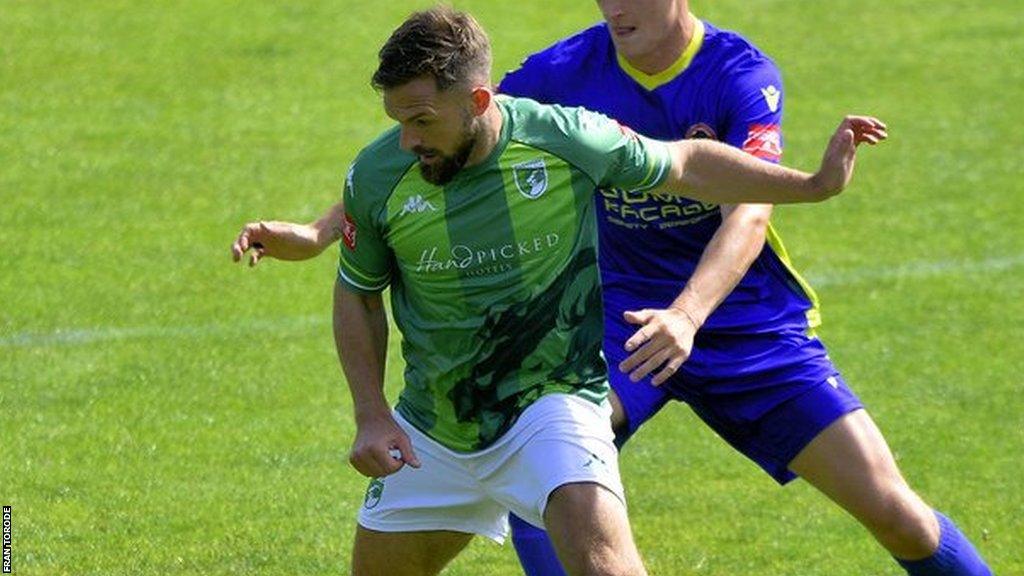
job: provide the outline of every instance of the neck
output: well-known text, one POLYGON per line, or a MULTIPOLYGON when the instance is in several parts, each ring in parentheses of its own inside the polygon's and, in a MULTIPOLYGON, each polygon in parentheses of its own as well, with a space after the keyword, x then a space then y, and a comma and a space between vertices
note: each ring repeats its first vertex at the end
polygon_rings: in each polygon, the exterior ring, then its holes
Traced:
POLYGON ((466 162, 466 166, 472 166, 483 162, 491 153, 497 145, 500 138, 503 120, 502 115, 496 104, 492 101, 485 112, 477 119, 479 130, 476 136, 477 140, 466 162))
POLYGON ((670 30, 662 40, 649 52, 631 57, 623 55, 624 59, 633 67, 649 75, 655 75, 667 69, 679 59, 693 38, 695 27, 695 18, 684 8, 682 12, 672 23, 670 30))

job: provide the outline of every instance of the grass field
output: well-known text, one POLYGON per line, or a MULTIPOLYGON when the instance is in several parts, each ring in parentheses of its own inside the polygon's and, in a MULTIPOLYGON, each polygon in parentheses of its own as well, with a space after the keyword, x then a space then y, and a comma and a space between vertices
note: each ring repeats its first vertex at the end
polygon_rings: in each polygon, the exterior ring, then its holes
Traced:
MULTIPOLYGON (((336 199, 348 163, 361 146, 388 125, 368 81, 379 45, 408 12, 428 2, 112 1, 0 0, 0 472, 0 503, 13 506, 15 574, 340 574, 346 571, 355 513, 366 484, 344 459, 353 436, 349 396, 337 365, 328 321, 335 252, 305 265, 271 262, 251 270, 230 263, 228 247, 243 222, 256 218, 311 219, 336 199)), ((822 338, 887 435, 906 475, 923 496, 956 519, 1000 575, 1024 575, 1024 188, 1021 184, 1024 143, 1024 5, 1018 0, 928 2, 923 0, 692 0, 695 12, 716 24, 741 31, 774 56, 786 76, 787 163, 813 169, 825 139, 845 111, 868 111, 888 121, 892 141, 863 155, 850 192, 824 205, 778 209, 776 219, 797 265, 818 287, 824 302, 822 338)), ((856 524, 801 482, 780 490, 751 464, 732 452, 683 407, 671 406, 632 442, 621 458, 636 535, 653 574, 833 576, 900 573, 856 524)), ((493 36, 496 78, 530 52, 599 18, 593 2, 456 1, 478 16, 493 36)), ((480 540, 449 568, 451 575, 519 573, 513 551, 480 540)), ((400 387, 397 346, 391 347, 390 396, 400 387)))

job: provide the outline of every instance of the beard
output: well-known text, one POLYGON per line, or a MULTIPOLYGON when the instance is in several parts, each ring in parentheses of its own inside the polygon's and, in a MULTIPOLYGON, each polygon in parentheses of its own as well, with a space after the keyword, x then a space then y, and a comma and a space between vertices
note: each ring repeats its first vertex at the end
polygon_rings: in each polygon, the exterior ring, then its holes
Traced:
POLYGON ((476 131, 472 129, 472 122, 466 121, 459 143, 453 155, 442 155, 438 150, 419 147, 413 147, 412 152, 419 155, 426 154, 433 154, 439 159, 431 164, 418 163, 422 178, 432 184, 442 186, 450 182, 465 165, 471 153, 477 142, 477 136, 476 131))

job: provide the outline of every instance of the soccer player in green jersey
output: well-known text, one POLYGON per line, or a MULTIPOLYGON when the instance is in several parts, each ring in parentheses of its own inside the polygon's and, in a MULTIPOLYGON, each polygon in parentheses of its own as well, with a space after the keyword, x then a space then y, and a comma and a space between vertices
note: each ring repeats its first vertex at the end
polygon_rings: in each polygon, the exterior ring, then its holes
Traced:
POLYGON ((413 14, 386 42, 372 83, 382 92, 386 113, 399 124, 363 149, 351 167, 345 184, 341 252, 334 306, 335 339, 353 399, 357 432, 349 461, 360 473, 373 478, 361 509, 353 552, 354 574, 435 574, 477 534, 503 540, 508 510, 547 529, 569 574, 644 574, 644 568, 631 538, 608 416, 606 369, 601 354, 601 302, 597 272, 593 189, 600 187, 658 191, 716 203, 821 201, 844 188, 852 173, 856 144, 884 139, 884 125, 868 117, 847 117, 831 139, 819 171, 813 175, 765 163, 722 144, 705 141, 663 143, 638 136, 608 118, 582 109, 542 106, 530 100, 495 97, 490 88, 490 48, 485 34, 471 17, 446 7, 413 14), (381 291, 388 287, 406 361, 405 386, 393 411, 382 393, 388 333, 381 291))

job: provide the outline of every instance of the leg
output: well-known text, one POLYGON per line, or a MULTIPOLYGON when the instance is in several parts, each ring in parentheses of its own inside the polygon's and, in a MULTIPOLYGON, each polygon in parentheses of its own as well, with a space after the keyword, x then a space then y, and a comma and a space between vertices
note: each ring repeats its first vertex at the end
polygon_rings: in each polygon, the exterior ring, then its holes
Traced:
MULTIPOLYGON (((885 440, 858 400, 825 356, 765 375, 755 388, 747 381, 721 381, 690 402, 695 411, 727 441, 757 463, 782 485, 799 475, 854 516, 913 576, 970 576, 991 574, 974 548, 951 522, 928 507, 903 480, 885 440)), ((808 340, 806 346, 825 350, 818 342, 808 340)))
POLYGON ((568 573, 575 576, 608 575, 634 576, 646 573, 632 537, 625 507, 622 501, 608 489, 593 483, 574 483, 561 486, 550 495, 544 517, 547 528, 560 558, 568 573))
MULTIPOLYGON (((653 416, 667 402, 667 395, 656 388, 644 384, 642 388, 630 382, 621 373, 611 378, 612 385, 608 398, 612 409, 611 422, 615 435, 616 446, 621 449, 622 445, 628 440, 639 426, 653 416), (620 389, 624 386, 635 386, 639 392, 633 393, 631 388, 626 388, 622 393, 632 394, 628 399, 632 415, 628 416, 624 403, 620 398, 620 389)), ((543 529, 532 525, 514 514, 510 514, 509 519, 513 544, 526 576, 565 576, 565 572, 547 532, 543 529)))
POLYGON ((875 424, 864 410, 857 410, 837 420, 815 437, 790 463, 790 469, 857 518, 892 555, 904 559, 919 559, 931 555, 939 543, 939 525, 931 509, 912 491, 899 472, 888 446, 875 424))
POLYGON ((478 453, 456 454, 441 446, 411 425, 396 412, 396 421, 408 433, 421 462, 421 467, 416 469, 406 466, 390 476, 371 479, 361 505, 352 556, 352 573, 359 576, 394 575, 430 575, 439 573, 468 543, 475 533, 499 542, 503 541, 507 531, 505 516, 507 508, 494 500, 481 485, 480 479, 472 472, 486 458, 478 453))
POLYGON ((515 541, 527 575, 558 576, 562 574, 644 574, 625 514, 624 497, 618 470, 618 456, 609 422, 610 409, 580 398, 561 394, 551 394, 541 398, 523 414, 517 424, 522 443, 518 448, 509 446, 516 453, 491 475, 490 490, 522 520, 512 520, 512 526, 519 534, 515 541), (546 527, 557 533, 552 539, 534 527, 546 527), (523 555, 524 543, 530 553, 523 555))
POLYGON ((624 406, 614 388, 609 390, 608 400, 612 407, 611 422, 613 430, 618 435, 620 430, 622 430, 628 425, 628 421, 624 406))
POLYGON ((472 534, 449 531, 394 532, 377 532, 358 525, 353 549, 352 562, 352 576, 370 576, 386 574, 390 576, 427 576, 437 574, 472 540, 472 534), (402 550, 401 554, 395 554, 395 550, 402 550))
POLYGON ((992 574, 972 545, 951 521, 931 509, 905 482, 881 433, 865 410, 858 410, 838 419, 811 441, 791 462, 790 468, 858 519, 911 575, 945 575, 983 576, 992 574))
POLYGON ((509 518, 512 540, 525 576, 567 576, 558 557, 554 547, 546 531, 529 523, 515 515, 510 513, 509 518))

